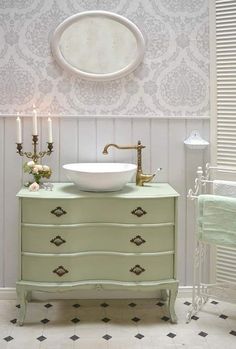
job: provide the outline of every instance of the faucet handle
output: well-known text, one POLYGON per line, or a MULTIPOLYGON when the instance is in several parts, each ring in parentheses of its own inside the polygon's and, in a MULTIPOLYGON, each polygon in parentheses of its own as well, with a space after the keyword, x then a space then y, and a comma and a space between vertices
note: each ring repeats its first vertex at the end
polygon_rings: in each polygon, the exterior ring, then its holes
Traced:
POLYGON ((161 167, 157 169, 155 173, 156 176, 158 174, 156 173, 162 170, 162 168, 161 167))

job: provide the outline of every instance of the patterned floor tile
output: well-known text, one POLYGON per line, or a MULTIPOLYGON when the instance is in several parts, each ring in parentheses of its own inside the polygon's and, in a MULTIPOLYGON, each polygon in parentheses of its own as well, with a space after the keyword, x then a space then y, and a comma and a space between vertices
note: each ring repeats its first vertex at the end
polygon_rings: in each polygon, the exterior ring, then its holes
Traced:
POLYGON ((39 342, 41 342, 47 339, 48 338, 42 335, 36 338, 39 342))
POLYGON ((71 340, 76 341, 80 338, 80 337, 76 335, 72 335, 70 338, 71 340))
POLYGON ((106 317, 100 320, 106 323, 112 320, 110 319, 106 317))
POLYGON ((198 334, 199 336, 204 337, 208 336, 208 333, 204 332, 205 331, 200 331, 198 334))
POLYGON ((159 300, 140 299, 126 300, 106 300, 70 300, 43 302, 33 302, 29 304, 25 325, 21 327, 17 326, 15 321, 18 310, 14 301, 0 301, 0 349, 60 349, 93 348, 122 349, 127 347, 131 349, 152 349, 156 348, 167 349, 177 349, 181 348, 190 349, 221 349, 225 347, 229 349, 235 349, 236 327, 236 313, 235 308, 226 303, 209 301, 198 314, 194 316, 190 323, 186 324, 185 317, 191 303, 191 299, 177 299, 176 310, 179 320, 178 324, 170 324, 169 315, 165 303, 159 300))
POLYGON ((236 341, 235 337, 228 335, 223 336, 221 335, 214 334, 212 335, 207 336, 206 341, 208 344, 210 348, 219 349, 225 348, 230 349, 235 349, 236 345, 236 341))
POLYGON ((94 339, 90 338, 83 339, 85 338, 81 338, 81 339, 73 343, 74 344, 73 349, 94 349, 110 349, 111 347, 111 341, 107 341, 102 338, 98 338, 94 339))
MULTIPOLYGON (((74 349, 77 342, 79 342, 79 340, 75 342, 73 340, 69 339, 61 341, 57 341, 54 339, 47 339, 47 341, 42 342, 40 345, 39 349, 74 349)), ((31 349, 38 349, 33 346, 31 349)), ((21 348, 24 349, 26 348, 21 348)))
MULTIPOLYGON (((6 349, 42 349, 41 348, 42 343, 41 343, 37 341, 30 341, 20 342, 20 343, 17 341, 13 341, 9 343, 8 342, 6 349)), ((5 349, 5 348, 1 346, 0 348, 3 349, 5 349)), ((51 349, 53 349, 52 347, 51 349)))
POLYGON ((6 341, 7 342, 9 342, 15 339, 11 336, 7 336, 2 339, 6 341))

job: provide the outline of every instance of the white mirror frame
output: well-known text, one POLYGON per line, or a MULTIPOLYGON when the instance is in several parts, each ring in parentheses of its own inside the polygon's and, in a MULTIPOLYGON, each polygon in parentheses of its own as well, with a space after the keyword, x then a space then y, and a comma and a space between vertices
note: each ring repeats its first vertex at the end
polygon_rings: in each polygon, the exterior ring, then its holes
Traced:
POLYGON ((68 71, 72 73, 76 73, 79 77, 87 80, 98 81, 105 81, 112 80, 123 77, 130 73, 136 69, 143 59, 145 48, 145 42, 142 34, 139 29, 136 25, 126 18, 120 15, 113 13, 105 11, 88 11, 79 13, 72 16, 63 21, 56 29, 53 34, 51 41, 51 45, 52 53, 55 59, 60 66, 68 71), (125 26, 134 36, 136 40, 137 44, 137 54, 134 60, 131 61, 128 65, 121 69, 110 73, 104 73, 99 74, 95 73, 90 73, 79 69, 68 62, 64 57, 60 49, 60 40, 65 30, 73 24, 87 17, 89 18, 97 16, 108 19, 113 20, 125 26))

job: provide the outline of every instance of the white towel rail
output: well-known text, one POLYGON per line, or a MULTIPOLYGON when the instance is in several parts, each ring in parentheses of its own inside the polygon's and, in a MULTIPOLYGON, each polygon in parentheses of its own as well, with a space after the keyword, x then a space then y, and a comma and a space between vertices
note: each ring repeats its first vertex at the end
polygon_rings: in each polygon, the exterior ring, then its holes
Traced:
POLYGON ((207 193, 207 189, 208 189, 206 185, 208 183, 212 183, 215 181, 211 179, 212 177, 212 170, 216 170, 217 172, 235 174, 236 176, 236 170, 234 170, 227 168, 226 168, 211 166, 208 162, 205 167, 205 172, 200 165, 197 169, 195 182, 194 189, 189 189, 187 197, 192 200, 197 199, 200 194, 207 193))
MULTIPOLYGON (((231 276, 222 276, 222 272, 224 272, 223 266, 228 263, 227 256, 227 252, 228 248, 224 246, 217 246, 204 242, 198 240, 195 233, 195 243, 194 264, 193 281, 192 304, 187 314, 186 321, 190 323, 192 316, 197 314, 202 307, 208 300, 210 298, 222 299, 236 303, 236 271, 231 276), (207 276, 206 273, 207 268, 206 264, 211 265, 211 269, 207 276), (222 262, 222 257, 223 259, 223 265, 222 262)), ((226 168, 211 166, 207 163, 204 172, 201 166, 197 168, 196 177, 194 185, 194 189, 189 189, 187 197, 191 200, 196 200, 200 194, 212 193, 212 188, 208 185, 214 182, 213 178, 214 171, 219 172, 235 174, 236 176, 236 171, 226 168)), ((230 247, 231 253, 230 258, 236 259, 236 249, 230 247)))

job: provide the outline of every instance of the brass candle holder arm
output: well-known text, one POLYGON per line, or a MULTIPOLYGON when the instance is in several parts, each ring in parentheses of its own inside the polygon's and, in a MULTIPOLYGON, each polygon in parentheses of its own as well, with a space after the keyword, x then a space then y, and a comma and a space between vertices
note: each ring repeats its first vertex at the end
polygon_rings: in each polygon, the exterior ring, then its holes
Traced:
POLYGON ((30 159, 32 159, 35 163, 39 162, 37 161, 42 158, 46 155, 50 155, 53 151, 53 142, 47 142, 47 148, 49 148, 45 151, 41 151, 37 152, 38 136, 39 135, 32 135, 32 139, 33 151, 31 152, 24 152, 23 149, 22 143, 16 143, 17 153, 21 156, 25 156, 30 159))

